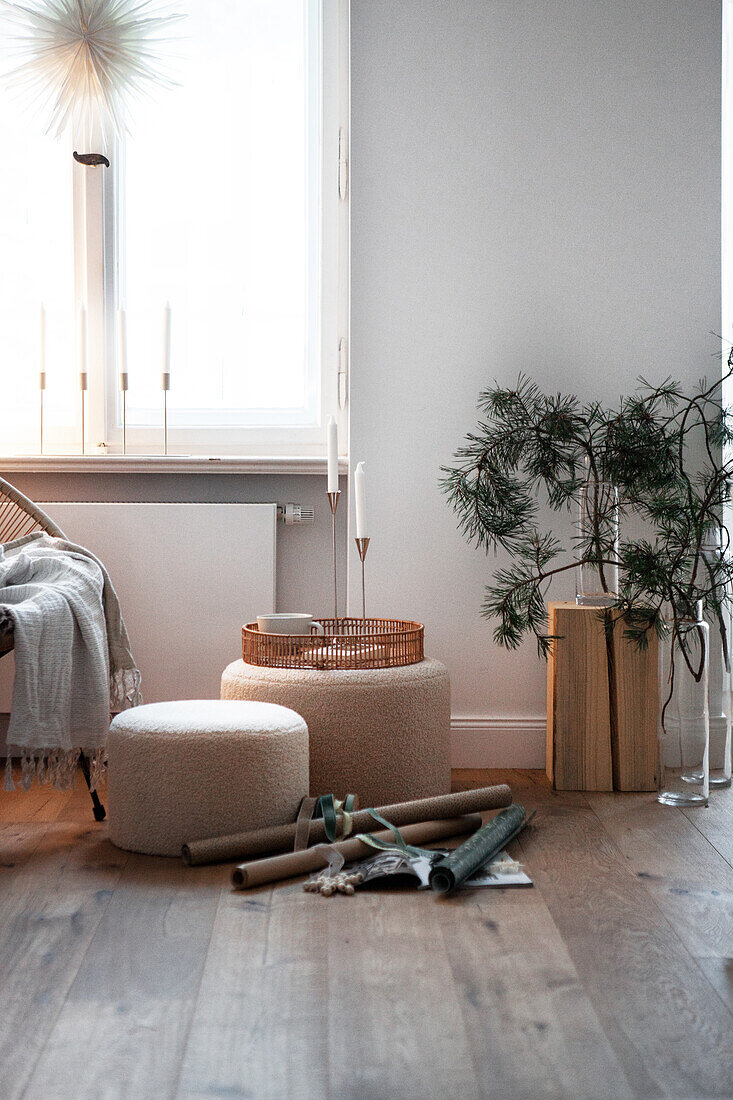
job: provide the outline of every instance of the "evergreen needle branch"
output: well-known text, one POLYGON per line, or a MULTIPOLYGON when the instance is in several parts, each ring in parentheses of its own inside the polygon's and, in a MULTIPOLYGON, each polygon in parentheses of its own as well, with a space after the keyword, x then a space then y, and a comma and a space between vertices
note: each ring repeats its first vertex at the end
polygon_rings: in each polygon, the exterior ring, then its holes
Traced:
POLYGON ((687 652, 689 628, 676 625, 692 617, 698 600, 720 628, 726 662, 728 653, 724 611, 730 604, 733 566, 729 561, 730 534, 722 521, 733 483, 733 459, 724 459, 724 448, 733 445, 733 412, 722 406, 723 384, 733 376, 733 347, 722 376, 709 383, 703 380, 688 395, 671 377, 656 386, 640 377, 638 390, 611 408, 564 394, 546 395, 523 374, 511 390, 494 383, 478 400, 484 418, 456 455, 457 464, 443 468, 443 485, 465 535, 480 546, 504 549, 512 562, 498 570, 486 591, 483 614, 497 620, 495 639, 514 649, 526 634, 534 634, 542 653, 548 649, 545 600, 555 578, 574 569, 597 572, 598 589, 613 606, 605 618, 611 631, 619 623, 625 636, 644 647, 651 630, 662 636, 669 621, 673 646, 678 644, 691 675, 700 676, 700 660, 687 652), (584 509, 569 562, 554 561, 565 552, 553 534, 540 535, 535 520, 543 503, 555 512, 584 509), (618 517, 638 516, 652 532, 648 538, 618 540, 618 517), (613 591, 617 569, 620 589, 613 591))

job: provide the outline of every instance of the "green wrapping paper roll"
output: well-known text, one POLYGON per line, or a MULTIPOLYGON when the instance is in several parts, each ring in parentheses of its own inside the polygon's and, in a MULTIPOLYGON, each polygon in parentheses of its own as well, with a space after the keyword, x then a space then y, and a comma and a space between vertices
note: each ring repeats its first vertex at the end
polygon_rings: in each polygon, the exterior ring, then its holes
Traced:
POLYGON ((478 830, 465 842, 433 866, 429 876, 430 887, 436 892, 442 894, 450 892, 459 886, 475 872, 486 864, 503 849, 507 842, 521 830, 526 821, 526 811, 522 805, 516 803, 501 811, 478 830))

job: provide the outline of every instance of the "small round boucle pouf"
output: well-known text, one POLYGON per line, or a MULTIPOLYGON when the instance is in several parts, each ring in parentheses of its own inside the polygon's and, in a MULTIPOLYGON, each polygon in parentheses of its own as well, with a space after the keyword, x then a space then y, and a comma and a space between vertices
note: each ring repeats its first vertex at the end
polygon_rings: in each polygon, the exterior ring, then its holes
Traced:
POLYGON ((270 703, 209 700, 187 700, 144 705, 119 713, 112 722, 109 735, 108 798, 110 840, 120 848, 153 855, 180 856, 182 845, 189 841, 294 821, 301 801, 309 787, 308 731, 305 721, 291 709, 270 703))
POLYGON ((269 668, 245 664, 241 659, 229 665, 223 673, 221 689, 222 699, 255 699, 283 704, 299 712, 308 723, 310 751, 310 794, 332 793, 341 798, 348 792, 357 793, 361 807, 384 805, 450 791, 450 682, 446 666, 430 658, 415 664, 395 668, 371 670, 327 671, 269 668))

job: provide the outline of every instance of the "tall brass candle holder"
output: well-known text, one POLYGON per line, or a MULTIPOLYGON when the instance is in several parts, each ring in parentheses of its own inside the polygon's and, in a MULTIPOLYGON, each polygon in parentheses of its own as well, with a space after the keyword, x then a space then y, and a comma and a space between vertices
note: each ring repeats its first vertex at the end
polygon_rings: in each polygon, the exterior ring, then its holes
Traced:
POLYGON ((362 598, 362 618, 366 620, 365 593, 365 560, 370 540, 370 537, 359 538, 358 536, 355 540, 361 563, 361 576, 362 598))
POLYGON ((332 545, 332 557, 334 600, 334 619, 338 620, 337 562, 336 535, 336 515, 340 494, 340 490, 326 492, 328 498, 332 519, 331 523, 332 545))

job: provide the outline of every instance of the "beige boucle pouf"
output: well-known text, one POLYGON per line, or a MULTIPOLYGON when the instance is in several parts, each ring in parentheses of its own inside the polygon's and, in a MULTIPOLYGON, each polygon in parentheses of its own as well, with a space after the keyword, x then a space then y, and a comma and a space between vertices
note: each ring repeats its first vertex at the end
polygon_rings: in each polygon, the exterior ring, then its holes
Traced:
POLYGON ((311 794, 333 793, 342 798, 348 791, 358 794, 361 807, 376 806, 450 791, 450 681, 444 664, 428 659, 413 665, 383 670, 333 671, 273 669, 245 664, 241 659, 227 666, 222 676, 221 694, 224 699, 256 699, 290 706, 305 718, 309 728, 311 794))
POLYGON ((154 855, 179 856, 184 842, 293 821, 309 785, 308 732, 305 720, 288 708, 270 703, 209 700, 187 700, 144 705, 118 714, 112 722, 109 737, 108 807, 110 840, 120 848, 154 855))

